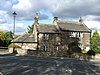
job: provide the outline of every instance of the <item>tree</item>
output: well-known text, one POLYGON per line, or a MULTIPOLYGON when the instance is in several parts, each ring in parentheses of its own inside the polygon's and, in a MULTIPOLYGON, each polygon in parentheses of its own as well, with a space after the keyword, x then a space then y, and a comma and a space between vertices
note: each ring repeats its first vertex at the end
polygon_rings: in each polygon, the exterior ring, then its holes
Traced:
POLYGON ((6 45, 4 46, 9 46, 7 45, 11 44, 11 40, 13 39, 13 34, 10 30, 9 32, 6 32, 5 35, 5 41, 6 45))
POLYGON ((93 34, 92 39, 91 43, 92 41, 92 50, 96 53, 100 53, 100 36, 98 32, 96 30, 93 34))
POLYGON ((78 40, 71 43, 68 45, 69 49, 71 49, 74 54, 74 52, 77 53, 81 53, 81 47, 80 49, 78 41, 78 40))
POLYGON ((33 31, 33 25, 29 26, 28 27, 27 30, 28 28, 28 33, 32 33, 33 31))
POLYGON ((5 38, 4 33, 4 32, 0 30, 0 46, 3 46, 5 38))
POLYGON ((74 53, 76 57, 77 55, 80 56, 81 51, 81 47, 80 49, 78 41, 75 41, 71 43, 68 45, 69 50, 68 51, 69 56, 73 55, 74 53))
POLYGON ((4 40, 5 39, 4 36, 4 32, 0 30, 0 40, 4 40))

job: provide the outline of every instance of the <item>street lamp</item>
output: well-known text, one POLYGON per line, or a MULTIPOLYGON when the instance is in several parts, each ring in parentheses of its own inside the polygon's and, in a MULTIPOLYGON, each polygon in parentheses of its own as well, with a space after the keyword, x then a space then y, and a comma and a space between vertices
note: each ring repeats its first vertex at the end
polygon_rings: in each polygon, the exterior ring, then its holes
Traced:
POLYGON ((13 12, 14 21, 13 25, 14 23, 13 28, 13 54, 14 52, 14 42, 15 30, 15 18, 17 14, 15 13, 17 12, 13 12))

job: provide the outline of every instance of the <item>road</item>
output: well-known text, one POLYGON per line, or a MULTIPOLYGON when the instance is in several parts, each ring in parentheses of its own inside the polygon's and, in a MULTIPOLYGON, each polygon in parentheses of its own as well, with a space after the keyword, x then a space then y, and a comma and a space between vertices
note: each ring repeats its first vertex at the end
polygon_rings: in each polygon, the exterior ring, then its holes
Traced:
POLYGON ((0 74, 3 75, 100 75, 100 68, 99 66, 99 71, 96 67, 98 66, 94 65, 94 62, 89 62, 82 60, 75 59, 61 58, 51 57, 47 57, 31 56, 23 56, 7 55, 1 55, 0 58, 0 74))

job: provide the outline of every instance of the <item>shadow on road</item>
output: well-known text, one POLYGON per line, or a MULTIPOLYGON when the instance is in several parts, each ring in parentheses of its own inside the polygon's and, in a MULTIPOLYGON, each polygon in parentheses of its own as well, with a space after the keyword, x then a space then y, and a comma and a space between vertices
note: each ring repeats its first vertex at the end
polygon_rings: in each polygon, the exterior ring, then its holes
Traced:
POLYGON ((0 72, 4 75, 98 75, 95 73, 100 73, 100 72, 94 71, 93 72, 91 68, 95 68, 93 67, 91 67, 89 66, 93 64, 88 62, 87 61, 75 59, 61 58, 46 57, 30 56, 18 56, 12 55, 9 55, 5 56, 0 56, 0 72))

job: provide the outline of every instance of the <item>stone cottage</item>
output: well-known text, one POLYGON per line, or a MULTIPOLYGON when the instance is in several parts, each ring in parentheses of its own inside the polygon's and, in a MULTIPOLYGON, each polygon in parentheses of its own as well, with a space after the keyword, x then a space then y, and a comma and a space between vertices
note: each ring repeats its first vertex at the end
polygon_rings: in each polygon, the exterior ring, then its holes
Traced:
POLYGON ((91 32, 91 31, 83 22, 83 20, 81 16, 80 19, 78 22, 70 21, 58 20, 58 17, 54 17, 54 19, 53 24, 42 24, 38 23, 38 18, 37 16, 33 19, 35 20, 33 26, 32 24, 33 28, 33 33, 31 34, 26 34, 22 35, 15 39, 14 40, 13 42, 18 45, 20 46, 22 51, 24 50, 25 52, 30 53, 40 54, 40 55, 45 52, 46 55, 51 55, 55 56, 59 53, 60 53, 65 50, 66 52, 68 49, 68 45, 78 39, 79 43, 79 47, 82 49, 84 49, 88 51, 90 48, 91 32))

